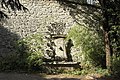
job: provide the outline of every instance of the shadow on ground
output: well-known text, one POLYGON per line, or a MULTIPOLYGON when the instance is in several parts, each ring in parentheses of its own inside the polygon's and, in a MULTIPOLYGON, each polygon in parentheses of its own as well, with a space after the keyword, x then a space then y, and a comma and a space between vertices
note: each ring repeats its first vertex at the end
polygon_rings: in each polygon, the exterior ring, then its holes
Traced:
POLYGON ((80 78, 70 78, 64 77, 66 78, 59 78, 61 77, 57 78, 55 78, 49 77, 51 78, 41 75, 32 74, 28 74, 22 73, 23 74, 17 73, 0 73, 0 80, 80 80, 80 78))
POLYGON ((96 80, 120 80, 120 77, 118 76, 103 76, 105 77, 96 78, 96 80))
POLYGON ((22 73, 10 72, 6 73, 8 72, 1 72, 0 75, 0 80, 120 80, 120 77, 111 77, 113 76, 107 77, 101 77, 97 78, 93 77, 93 79, 89 77, 90 78, 86 78, 86 76, 80 76, 82 75, 77 76, 67 75, 52 75, 38 74, 34 74, 22 73))

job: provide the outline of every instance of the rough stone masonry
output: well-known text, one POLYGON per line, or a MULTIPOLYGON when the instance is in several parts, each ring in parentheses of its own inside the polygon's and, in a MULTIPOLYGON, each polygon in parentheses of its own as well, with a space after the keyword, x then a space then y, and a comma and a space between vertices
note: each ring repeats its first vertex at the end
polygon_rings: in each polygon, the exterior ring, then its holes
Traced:
POLYGON ((7 22, 1 25, 0 28, 0 54, 4 56, 4 54, 13 53, 15 53, 14 42, 19 39, 30 35, 31 34, 39 33, 42 34, 43 32, 47 32, 47 30, 48 30, 46 26, 48 26, 52 23, 61 23, 65 24, 65 27, 64 32, 65 34, 74 23, 74 21, 70 15, 69 16, 69 11, 65 10, 64 9, 61 5, 54 0, 20 0, 20 1, 28 10, 27 12, 19 11, 15 11, 17 12, 12 11, 9 13, 5 10, 1 10, 8 15, 9 19, 7 19, 7 22))

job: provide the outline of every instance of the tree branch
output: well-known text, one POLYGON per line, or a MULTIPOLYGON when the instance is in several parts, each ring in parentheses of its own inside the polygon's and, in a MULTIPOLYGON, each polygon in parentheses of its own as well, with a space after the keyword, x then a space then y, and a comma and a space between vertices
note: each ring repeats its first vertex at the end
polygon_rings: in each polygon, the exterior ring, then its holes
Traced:
POLYGON ((90 4, 77 2, 73 1, 65 0, 56 0, 59 2, 65 3, 78 5, 91 7, 98 9, 102 9, 101 8, 100 6, 90 4))
POLYGON ((10 8, 15 11, 16 10, 21 10, 28 11, 28 9, 21 4, 19 0, 2 0, 1 3, 2 8, 7 8, 9 11, 9 7, 10 8))

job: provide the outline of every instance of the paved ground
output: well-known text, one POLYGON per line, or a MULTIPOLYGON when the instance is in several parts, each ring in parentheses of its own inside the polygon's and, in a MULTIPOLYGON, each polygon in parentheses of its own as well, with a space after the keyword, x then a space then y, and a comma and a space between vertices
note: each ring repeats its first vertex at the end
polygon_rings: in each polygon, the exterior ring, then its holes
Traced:
POLYGON ((114 79, 110 78, 102 78, 98 77, 100 78, 96 78, 89 76, 82 76, 84 77, 69 75, 65 75, 63 74, 59 75, 61 74, 57 75, 45 75, 47 76, 38 74, 33 74, 19 73, 14 73, 16 72, 12 73, 14 72, 10 73, 11 72, 7 73, 8 72, 4 73, 0 73, 0 80, 120 80, 120 79, 116 78, 115 79, 113 78, 114 79))
POLYGON ((66 77, 68 76, 61 76, 63 75, 59 76, 52 75, 42 76, 34 74, 29 74, 21 73, 23 74, 17 73, 0 73, 0 80, 80 80, 80 78, 78 77, 72 76, 66 77))

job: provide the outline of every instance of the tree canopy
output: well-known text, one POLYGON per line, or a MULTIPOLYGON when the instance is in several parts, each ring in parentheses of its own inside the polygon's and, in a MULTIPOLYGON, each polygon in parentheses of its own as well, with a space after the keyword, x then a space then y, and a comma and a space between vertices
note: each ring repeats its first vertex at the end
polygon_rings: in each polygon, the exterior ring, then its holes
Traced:
MULTIPOLYGON (((84 25, 86 27, 91 27, 91 29, 97 31, 101 33, 102 31, 102 35, 104 38, 105 47, 106 57, 106 64, 107 68, 110 68, 111 66, 111 59, 113 51, 112 47, 112 43, 111 42, 113 39, 114 38, 110 39, 111 34, 110 33, 111 29, 112 31, 113 26, 117 28, 120 23, 120 0, 57 0, 63 7, 64 5, 64 8, 70 11, 70 15, 75 19, 75 21, 81 25, 84 25)), ((116 32, 119 30, 114 30, 114 32, 116 32)), ((113 36, 115 36, 114 34, 113 36)))
MULTIPOLYGON (((108 16, 108 21, 110 26, 116 25, 120 25, 120 7, 119 9, 120 5, 120 1, 118 0, 106 0, 108 1, 100 0, 57 0, 62 6, 63 4, 63 6, 68 8, 68 7, 73 9, 77 11, 76 12, 77 14, 81 14, 79 13, 82 12, 82 14, 87 14, 87 18, 90 17, 95 20, 94 17, 99 18, 96 20, 100 21, 103 21, 104 15, 107 16, 108 16), (99 16, 97 15, 102 14, 99 16), (94 16, 91 15, 95 14, 94 15, 94 16)), ((77 15, 72 15, 75 17, 77 15)), ((70 11, 72 11, 71 9, 70 11)))

